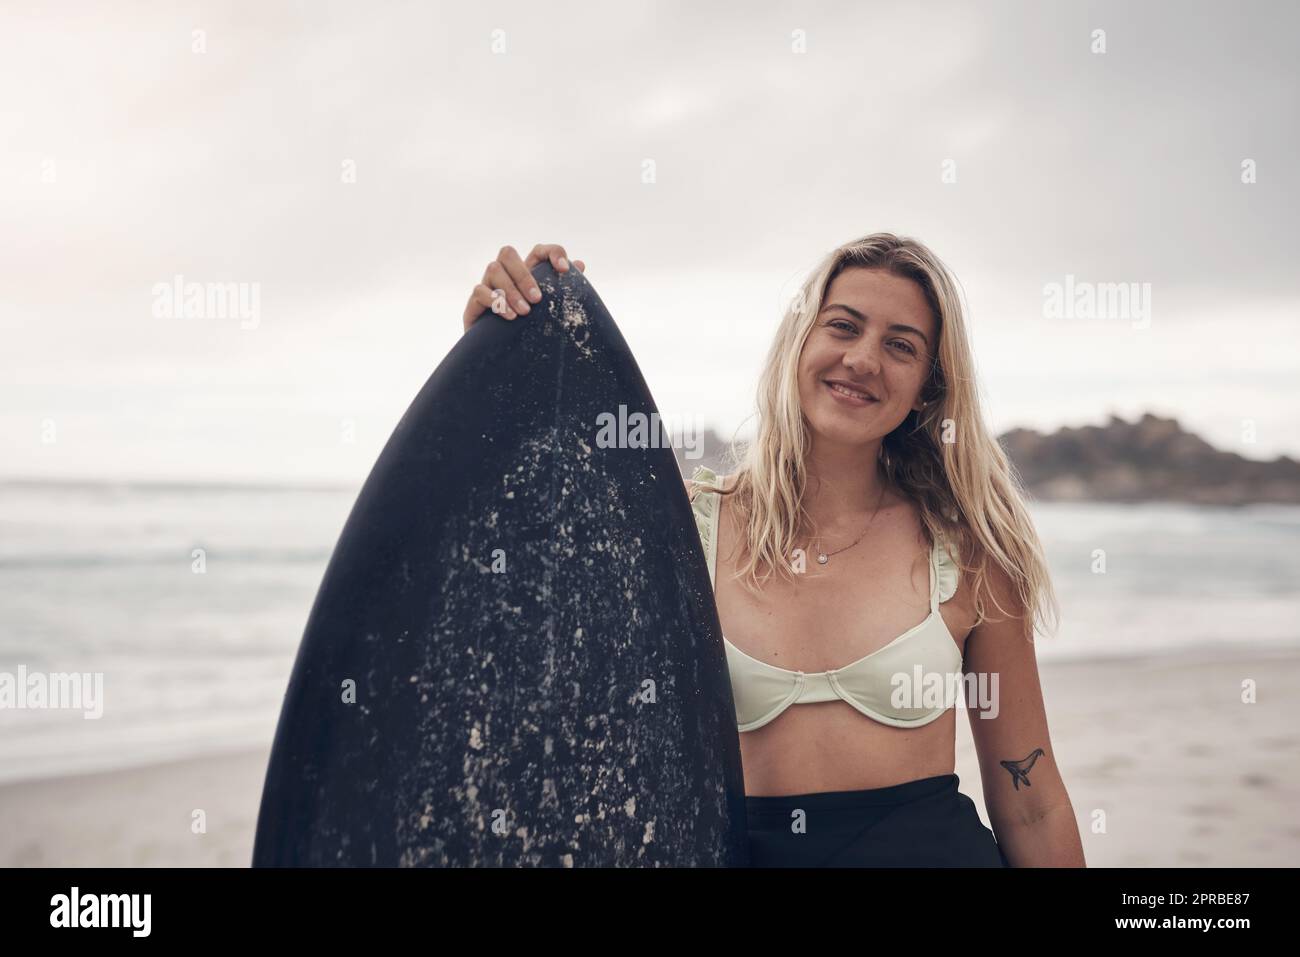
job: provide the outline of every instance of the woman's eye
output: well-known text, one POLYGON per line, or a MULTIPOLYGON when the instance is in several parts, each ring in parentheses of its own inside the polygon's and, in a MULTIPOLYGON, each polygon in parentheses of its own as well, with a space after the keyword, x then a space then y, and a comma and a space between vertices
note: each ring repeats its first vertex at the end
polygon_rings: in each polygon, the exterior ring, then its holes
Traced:
MULTIPOLYGON (((850 321, 843 319, 833 319, 826 322, 827 327, 853 334, 857 332, 857 327, 850 321)), ((916 349, 908 340, 892 340, 891 345, 908 355, 915 356, 918 354, 916 349)))

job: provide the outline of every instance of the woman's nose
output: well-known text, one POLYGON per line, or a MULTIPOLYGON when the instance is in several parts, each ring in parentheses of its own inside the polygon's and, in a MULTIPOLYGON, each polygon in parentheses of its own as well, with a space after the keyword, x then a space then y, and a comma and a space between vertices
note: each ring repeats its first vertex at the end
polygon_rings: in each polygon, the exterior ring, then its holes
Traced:
POLYGON ((880 364, 875 351, 876 347, 864 339, 857 343, 844 354, 843 363, 859 375, 873 374, 879 370, 880 364))

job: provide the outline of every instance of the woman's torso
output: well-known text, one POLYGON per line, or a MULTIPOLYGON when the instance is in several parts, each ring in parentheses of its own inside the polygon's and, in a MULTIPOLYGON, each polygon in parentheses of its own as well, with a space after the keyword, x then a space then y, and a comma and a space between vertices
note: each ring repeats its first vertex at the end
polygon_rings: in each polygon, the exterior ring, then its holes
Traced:
MULTIPOLYGON (((930 614, 929 549, 915 504, 902 498, 886 498, 862 542, 832 557, 824 567, 810 557, 796 584, 772 576, 757 598, 731 579, 737 568, 739 530, 727 495, 722 495, 718 520, 715 595, 720 622, 726 638, 745 654, 784 669, 814 672, 843 667, 886 645, 930 614)), ((747 795, 776 795, 883 787, 954 771, 956 707, 947 709, 940 717, 920 727, 900 728, 877 722, 841 700, 792 705, 766 725, 739 735, 747 795)), ((961 653, 974 621, 969 585, 963 578, 953 596, 937 608, 961 653)), ((721 479, 730 489, 736 477, 721 479)))

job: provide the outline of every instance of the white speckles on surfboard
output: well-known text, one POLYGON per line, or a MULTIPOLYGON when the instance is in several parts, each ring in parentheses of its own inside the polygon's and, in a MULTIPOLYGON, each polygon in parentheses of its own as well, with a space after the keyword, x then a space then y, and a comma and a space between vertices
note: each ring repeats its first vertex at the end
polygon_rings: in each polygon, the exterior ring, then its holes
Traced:
POLYGON ((590 335, 589 318, 581 301, 565 290, 561 290, 557 297, 552 289, 546 292, 553 294, 548 304, 548 313, 567 334, 581 356, 585 358, 591 358, 592 350, 588 344, 590 335))
POLYGON ((435 390, 402 434, 410 449, 377 475, 362 530, 383 529, 366 537, 352 606, 392 608, 370 632, 363 665, 397 653, 402 668, 375 684, 361 731, 383 735, 361 738, 333 780, 357 782, 349 809, 375 804, 373 793, 385 787, 395 798, 384 815, 340 817, 339 834, 366 834, 353 853, 367 859, 374 833, 388 839, 405 865, 558 866, 726 861, 733 852, 726 828, 736 817, 737 772, 728 792, 722 786, 734 716, 725 708, 725 659, 707 645, 709 593, 680 574, 682 551, 698 542, 687 511, 674 523, 664 485, 672 461, 656 451, 599 446, 596 419, 604 409, 654 406, 622 341, 581 276, 537 277, 552 300, 508 331, 522 351, 500 362, 505 334, 490 338, 435 390), (404 496, 400 521, 392 520, 398 504, 383 496, 391 487, 404 496), (363 773, 385 753, 384 775, 363 773), (383 580, 407 585, 386 592, 383 580))

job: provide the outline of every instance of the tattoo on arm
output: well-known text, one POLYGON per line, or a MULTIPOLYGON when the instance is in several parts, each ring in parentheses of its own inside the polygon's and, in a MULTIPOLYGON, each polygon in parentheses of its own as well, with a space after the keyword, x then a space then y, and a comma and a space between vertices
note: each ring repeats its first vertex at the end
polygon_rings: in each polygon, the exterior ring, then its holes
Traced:
POLYGON ((1011 774, 1015 789, 1019 790, 1020 782, 1023 781, 1026 787, 1031 786, 1028 776, 1029 771, 1039 757, 1045 754, 1043 749, 1037 748, 1024 758, 1016 761, 1001 761, 1000 764, 1011 774))

